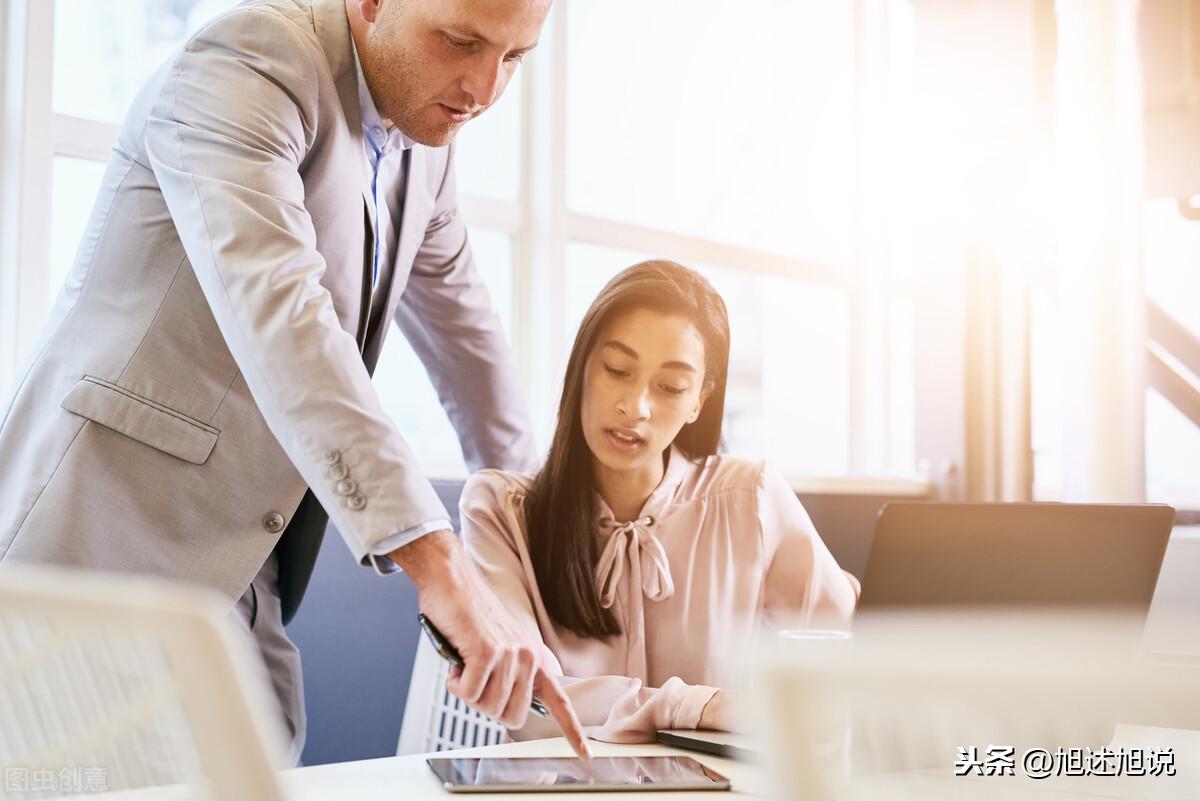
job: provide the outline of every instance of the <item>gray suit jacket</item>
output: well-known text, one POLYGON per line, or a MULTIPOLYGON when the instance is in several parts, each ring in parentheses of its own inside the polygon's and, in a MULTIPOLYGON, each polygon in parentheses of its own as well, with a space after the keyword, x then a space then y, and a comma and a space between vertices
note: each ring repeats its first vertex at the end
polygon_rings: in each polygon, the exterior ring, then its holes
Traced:
POLYGON ((236 600, 267 557, 309 486, 360 561, 386 536, 447 514, 372 388, 362 351, 375 354, 394 318, 424 361, 471 466, 529 466, 535 454, 508 349, 474 265, 456 202, 451 148, 413 147, 392 280, 369 328, 372 225, 352 46, 343 0, 264 0, 245 4, 207 25, 161 68, 140 94, 127 116, 74 264, 46 333, 0 427, 0 558, 163 575, 207 584, 236 600))

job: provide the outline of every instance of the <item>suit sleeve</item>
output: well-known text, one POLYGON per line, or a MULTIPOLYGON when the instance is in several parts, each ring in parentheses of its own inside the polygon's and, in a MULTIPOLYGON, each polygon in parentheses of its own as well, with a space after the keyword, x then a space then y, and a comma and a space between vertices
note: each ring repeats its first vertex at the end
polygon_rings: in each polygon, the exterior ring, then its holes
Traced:
POLYGON ((837 628, 846 627, 852 618, 859 591, 858 579, 841 569, 816 530, 803 506, 782 475, 768 466, 763 467, 757 487, 757 501, 763 538, 771 555, 764 586, 764 614, 768 623, 776 626, 793 624, 837 628))
MULTIPOLYGON (((654 742, 657 730, 673 728, 697 728, 704 707, 718 688, 684 683, 679 677, 672 677, 657 688, 644 686, 639 679, 616 675, 566 677, 555 653, 543 642, 543 654, 552 670, 562 678, 562 684, 588 736, 601 741, 624 743, 654 742)), ((547 619, 527 555, 524 533, 512 508, 512 496, 503 475, 488 470, 467 480, 460 506, 463 542, 493 591, 516 621, 542 640, 539 619, 547 619)), ((510 733, 517 740, 560 736, 552 720, 530 716, 525 727, 510 733)))
POLYGON ((385 537, 447 514, 405 442, 382 409, 352 334, 342 328, 329 294, 320 282, 327 265, 316 247, 315 229, 305 206, 305 188, 299 171, 317 136, 319 69, 326 69, 318 43, 303 36, 297 26, 270 9, 243 9, 219 18, 190 41, 170 67, 143 133, 146 151, 187 256, 225 340, 269 428, 360 561, 385 537), (341 460, 356 488, 350 494, 337 493, 329 463, 341 460))
POLYGON ((454 171, 454 149, 452 144, 432 218, 412 266, 411 273, 395 315, 396 322, 428 371, 443 407, 456 430, 467 466, 472 471, 489 468, 528 472, 536 468, 537 455, 511 352, 488 292, 476 268, 465 225, 458 211, 454 171))

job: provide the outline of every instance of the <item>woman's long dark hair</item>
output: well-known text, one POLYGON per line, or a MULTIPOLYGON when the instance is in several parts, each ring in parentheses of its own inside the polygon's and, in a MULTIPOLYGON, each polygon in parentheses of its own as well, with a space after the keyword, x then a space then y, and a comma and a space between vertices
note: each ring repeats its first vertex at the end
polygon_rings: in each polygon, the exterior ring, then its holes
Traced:
POLYGON ((641 308, 686 317, 701 335, 705 348, 703 389, 709 392, 697 419, 680 430, 673 443, 691 460, 717 453, 720 442, 729 354, 729 327, 725 303, 705 278, 689 269, 670 261, 652 260, 629 267, 609 281, 584 315, 568 361, 556 428, 547 461, 535 478, 524 503, 529 548, 538 585, 547 613, 556 625, 583 637, 604 638, 620 633, 620 627, 610 610, 601 606, 593 575, 599 551, 593 509, 594 481, 592 455, 584 437, 581 420, 582 395, 587 361, 602 330, 616 317, 641 308))

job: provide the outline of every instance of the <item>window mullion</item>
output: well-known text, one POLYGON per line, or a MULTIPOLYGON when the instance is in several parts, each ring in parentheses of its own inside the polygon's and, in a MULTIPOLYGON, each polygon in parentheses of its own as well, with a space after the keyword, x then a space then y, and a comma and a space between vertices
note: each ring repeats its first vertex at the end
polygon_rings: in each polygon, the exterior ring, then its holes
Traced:
POLYGON ((50 290, 48 279, 53 146, 46 134, 51 122, 54 0, 12 0, 7 31, 5 118, 19 122, 7 130, 12 139, 5 142, 4 157, 13 174, 5 179, 3 255, 0 261, 4 266, 4 310, 0 316, 9 321, 2 335, 4 342, 4 372, 0 379, 14 380, 21 355, 31 352, 44 322, 50 290))
POLYGON ((553 420, 559 389, 560 348, 567 339, 564 314, 566 247, 566 51, 568 2, 556 3, 543 31, 542 44, 529 62, 528 89, 525 96, 521 199, 524 209, 524 223, 517 239, 516 273, 514 277, 515 317, 514 345, 530 401, 535 427, 548 436, 553 420))
POLYGON ((52 114, 53 131, 52 142, 53 154, 97 161, 107 162, 111 151, 117 140, 119 127, 113 125, 61 114, 52 114))
POLYGON ((572 212, 566 214, 567 233, 570 241, 637 252, 650 253, 686 264, 702 264, 743 273, 786 277, 824 286, 840 285, 846 269, 845 265, 804 260, 673 232, 572 212))

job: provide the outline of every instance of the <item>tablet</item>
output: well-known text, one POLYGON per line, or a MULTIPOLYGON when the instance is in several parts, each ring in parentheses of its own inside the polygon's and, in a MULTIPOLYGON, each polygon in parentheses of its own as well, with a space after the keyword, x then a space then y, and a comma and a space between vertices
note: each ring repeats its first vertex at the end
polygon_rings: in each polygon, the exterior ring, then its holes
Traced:
POLYGON ((477 758, 431 758, 426 761, 447 791, 454 792, 544 792, 718 790, 730 790, 730 780, 689 757, 677 756, 647 756, 643 757, 597 757, 587 761, 576 758, 499 757, 477 758))

